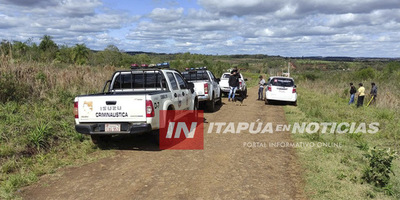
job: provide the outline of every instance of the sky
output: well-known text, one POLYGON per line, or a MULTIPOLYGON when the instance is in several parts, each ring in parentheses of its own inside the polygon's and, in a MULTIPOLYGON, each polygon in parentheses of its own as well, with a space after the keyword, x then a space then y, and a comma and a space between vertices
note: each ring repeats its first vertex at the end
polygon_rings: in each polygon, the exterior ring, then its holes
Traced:
POLYGON ((109 45, 115 45, 120 51, 140 51, 162 53, 189 53, 219 55, 246 54, 261 54, 300 57, 301 56, 340 56, 363 57, 400 57, 400 0, 231 0, 129 0, 0 0, 0 40, 27 41, 38 43, 44 35, 50 35, 57 44, 72 46, 83 43, 92 50, 102 50, 109 45))

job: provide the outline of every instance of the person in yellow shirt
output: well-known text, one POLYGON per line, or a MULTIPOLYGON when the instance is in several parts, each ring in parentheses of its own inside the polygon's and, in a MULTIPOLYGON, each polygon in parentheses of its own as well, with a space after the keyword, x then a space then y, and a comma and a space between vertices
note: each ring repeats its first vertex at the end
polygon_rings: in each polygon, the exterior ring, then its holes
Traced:
POLYGON ((361 106, 363 106, 364 99, 365 95, 365 88, 364 88, 362 83, 359 83, 359 87, 357 92, 358 94, 357 104, 357 108, 361 106))

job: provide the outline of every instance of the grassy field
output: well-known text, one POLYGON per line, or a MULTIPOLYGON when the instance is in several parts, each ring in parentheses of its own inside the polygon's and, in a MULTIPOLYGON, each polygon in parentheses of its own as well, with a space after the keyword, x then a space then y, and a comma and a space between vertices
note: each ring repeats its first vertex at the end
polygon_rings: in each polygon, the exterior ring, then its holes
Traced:
POLYGON ((296 133, 292 135, 296 142, 319 142, 335 144, 341 144, 340 148, 336 147, 306 148, 308 147, 296 148, 304 169, 304 178, 306 182, 306 192, 311 199, 400 199, 400 159, 394 159, 392 166, 395 175, 391 174, 389 183, 383 187, 368 183, 364 177, 370 161, 366 156, 371 148, 375 147, 385 150, 389 149, 400 152, 400 92, 400 86, 398 80, 400 80, 400 71, 388 71, 366 68, 349 71, 330 71, 326 72, 306 71, 294 75, 298 88, 298 107, 285 106, 287 120, 292 124, 296 122, 334 122, 338 123, 347 122, 365 123, 380 122, 379 131, 374 134, 339 134, 335 132, 334 134, 318 132, 314 134, 302 134, 296 133), (349 97, 349 82, 359 83, 363 82, 368 94, 371 87, 369 83, 374 82, 378 85, 378 100, 376 105, 358 108, 354 105, 348 105, 349 97))
MULTIPOLYGON (((333 134, 293 135, 296 141, 321 141, 342 143, 343 148, 299 148, 298 153, 305 170, 306 190, 311 199, 363 199, 367 198, 386 199, 400 199, 400 176, 391 176, 390 183, 385 187, 376 187, 363 181, 362 177, 369 160, 364 156, 370 147, 391 148, 400 151, 400 126, 399 121, 400 95, 400 71, 397 67, 385 67, 375 63, 369 63, 363 67, 364 63, 347 63, 299 61, 295 63, 297 67, 294 76, 298 86, 299 100, 299 107, 285 106, 287 119, 292 123, 297 122, 380 122, 380 131, 375 134, 333 134), (368 91, 370 81, 375 81, 379 89, 379 98, 376 106, 356 109, 354 105, 348 106, 348 84, 351 81, 355 83, 364 82, 368 91), (319 68, 326 70, 321 72, 319 68)), ((9 199, 16 198, 15 191, 38 180, 41 175, 52 173, 60 167, 83 164, 111 154, 109 151, 100 151, 87 137, 77 133, 74 129, 73 108, 73 99, 76 95, 100 92, 104 83, 117 68, 109 66, 80 66, 57 63, 46 64, 3 61, 0 66, 0 199, 9 199)), ((248 87, 257 85, 259 75, 271 72, 280 72, 279 66, 285 65, 285 59, 269 58, 257 59, 207 58, 207 60, 194 62, 176 60, 171 62, 172 67, 183 69, 191 64, 195 67, 207 64, 218 78, 222 72, 234 66, 245 70, 241 72, 248 79, 247 83, 248 87)), ((396 159, 393 164, 395 173, 400 174, 400 159, 396 159)))
POLYGON ((115 70, 112 66, 107 68, 92 67, 64 66, 45 65, 37 63, 25 64, 3 63, 0 66, 0 162, 0 199, 6 199, 15 198, 14 193, 17 189, 36 181, 41 175, 52 173, 58 168, 70 165, 77 165, 90 162, 110 153, 97 151, 97 147, 92 144, 88 137, 83 136, 74 130, 74 121, 72 113, 73 105, 73 99, 76 95, 94 92, 103 85, 103 81, 115 70))

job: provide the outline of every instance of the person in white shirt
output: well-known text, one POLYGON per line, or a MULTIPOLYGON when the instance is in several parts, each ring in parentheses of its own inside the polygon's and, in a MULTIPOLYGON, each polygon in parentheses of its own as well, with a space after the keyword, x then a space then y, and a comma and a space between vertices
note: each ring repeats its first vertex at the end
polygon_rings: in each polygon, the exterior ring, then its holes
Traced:
POLYGON ((262 75, 260 75, 259 78, 260 79, 259 84, 258 99, 256 100, 263 100, 264 98, 263 99, 263 94, 264 88, 265 80, 264 80, 262 75))

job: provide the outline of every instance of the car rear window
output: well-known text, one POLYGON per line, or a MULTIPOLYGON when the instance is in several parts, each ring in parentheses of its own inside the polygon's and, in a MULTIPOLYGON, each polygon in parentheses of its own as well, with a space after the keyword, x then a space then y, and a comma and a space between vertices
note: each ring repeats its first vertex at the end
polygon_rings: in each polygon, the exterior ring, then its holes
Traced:
POLYGON ((294 81, 292 79, 280 78, 275 78, 270 81, 271 85, 276 86, 289 87, 293 87, 294 85, 294 81))
POLYGON ((231 74, 223 74, 222 79, 229 79, 230 75, 231 74))
POLYGON ((187 81, 202 80, 209 80, 208 76, 206 72, 207 71, 194 71, 192 72, 183 72, 182 74, 187 81))

